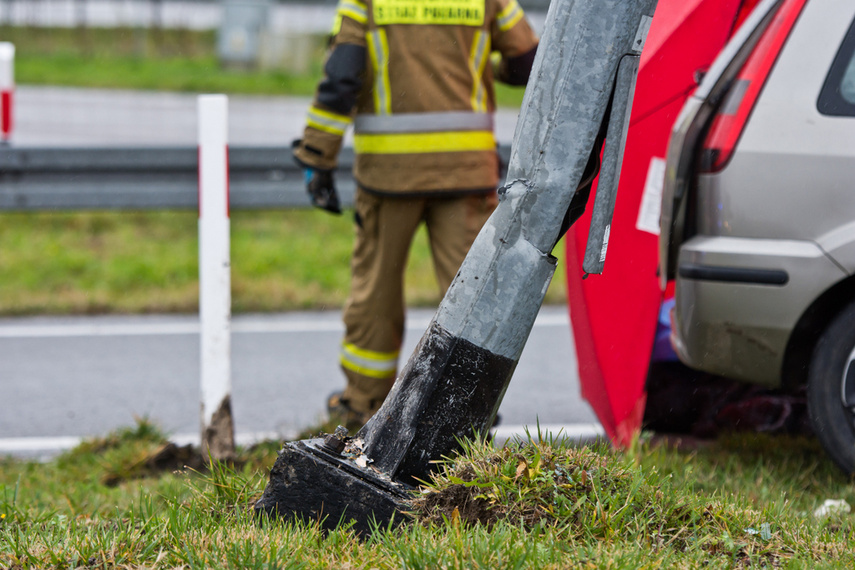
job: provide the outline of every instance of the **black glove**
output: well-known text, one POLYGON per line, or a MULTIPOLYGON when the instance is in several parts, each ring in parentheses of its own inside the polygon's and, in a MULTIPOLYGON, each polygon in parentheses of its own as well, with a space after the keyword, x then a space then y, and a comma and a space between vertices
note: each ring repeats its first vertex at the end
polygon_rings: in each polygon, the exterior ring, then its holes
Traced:
MULTIPOLYGON (((300 160, 295 154, 294 159, 304 169, 306 188, 312 204, 321 209, 337 214, 341 214, 341 209, 331 170, 318 170, 300 160)), ((303 140, 297 139, 291 142, 292 152, 301 146, 303 140)), ((319 154, 321 152, 311 147, 306 147, 307 151, 319 154)))
POLYGON ((326 170, 318 170, 310 168, 305 168, 305 174, 306 188, 312 204, 317 207, 335 214, 341 214, 340 204, 333 178, 333 172, 326 170))

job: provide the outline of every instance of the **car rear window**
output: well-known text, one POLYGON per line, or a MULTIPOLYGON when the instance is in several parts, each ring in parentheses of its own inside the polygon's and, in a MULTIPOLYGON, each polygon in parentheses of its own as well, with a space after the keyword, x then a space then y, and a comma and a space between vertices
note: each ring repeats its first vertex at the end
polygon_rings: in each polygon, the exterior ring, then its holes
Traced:
POLYGON ((820 94, 817 104, 819 112, 826 115, 837 116, 855 116, 855 21, 853 21, 836 55, 820 94))

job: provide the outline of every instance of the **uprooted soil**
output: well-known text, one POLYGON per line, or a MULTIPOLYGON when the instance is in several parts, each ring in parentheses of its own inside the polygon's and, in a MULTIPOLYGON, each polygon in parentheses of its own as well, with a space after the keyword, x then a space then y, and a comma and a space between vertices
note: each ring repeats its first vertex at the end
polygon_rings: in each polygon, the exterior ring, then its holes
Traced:
MULTIPOLYGON (((476 487, 467 486, 463 484, 453 484, 435 492, 431 492, 415 500, 414 505, 423 517, 423 521, 441 522, 444 516, 448 521, 458 516, 463 523, 470 524, 478 523, 489 526, 493 524, 499 519, 501 512, 491 507, 489 501, 479 496, 480 490, 476 487)), ((470 469, 468 481, 472 481, 474 474, 470 469)))
POLYGON ((206 464, 199 450, 191 445, 179 446, 171 442, 166 442, 152 452, 132 464, 124 466, 120 469, 107 471, 101 481, 108 486, 115 486, 126 480, 153 477, 165 472, 171 472, 187 470, 201 471, 206 468, 206 464))

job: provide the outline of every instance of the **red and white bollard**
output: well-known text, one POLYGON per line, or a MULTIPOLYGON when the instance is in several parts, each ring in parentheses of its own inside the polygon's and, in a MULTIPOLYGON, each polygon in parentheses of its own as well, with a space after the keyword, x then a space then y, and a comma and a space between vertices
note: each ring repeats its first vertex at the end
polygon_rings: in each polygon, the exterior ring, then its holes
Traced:
POLYGON ((224 95, 203 95, 198 98, 199 174, 199 251, 201 379, 201 439, 203 456, 216 460, 234 458, 234 426, 231 407, 230 316, 231 301, 230 288, 230 233, 227 132, 228 124, 228 98, 224 95))
POLYGON ((0 140, 5 143, 9 141, 12 131, 12 110, 14 86, 14 65, 15 47, 12 43, 6 42, 0 42, 0 140))

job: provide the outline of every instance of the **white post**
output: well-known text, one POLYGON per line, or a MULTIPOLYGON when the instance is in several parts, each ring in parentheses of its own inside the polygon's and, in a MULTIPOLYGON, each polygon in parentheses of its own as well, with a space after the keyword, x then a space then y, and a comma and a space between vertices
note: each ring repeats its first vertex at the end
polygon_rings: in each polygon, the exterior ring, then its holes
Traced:
POLYGON ((0 141, 4 142, 8 142, 11 136, 12 128, 12 109, 14 86, 14 65, 15 47, 12 43, 6 42, 0 42, 0 141))
POLYGON ((201 367, 201 435, 203 456, 218 460, 229 459, 234 456, 234 428, 230 401, 231 385, 230 341, 230 240, 227 127, 228 98, 224 95, 203 95, 198 97, 199 145, 199 284, 201 367))

